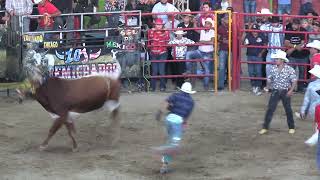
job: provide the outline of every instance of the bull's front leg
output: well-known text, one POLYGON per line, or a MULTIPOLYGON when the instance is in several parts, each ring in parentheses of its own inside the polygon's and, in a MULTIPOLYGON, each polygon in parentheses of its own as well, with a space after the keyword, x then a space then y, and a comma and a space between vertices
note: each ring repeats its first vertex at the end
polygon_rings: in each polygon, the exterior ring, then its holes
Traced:
POLYGON ((57 118, 52 125, 50 129, 47 137, 40 146, 40 148, 39 146, 40 151, 46 150, 48 146, 48 144, 50 140, 54 135, 61 127, 66 121, 66 116, 62 116, 58 118, 57 118))
POLYGON ((120 113, 120 107, 119 107, 115 109, 111 112, 111 118, 112 120, 110 125, 108 129, 109 129, 109 133, 111 134, 111 146, 113 146, 120 138, 120 122, 121 120, 120 115, 119 111, 120 113))
POLYGON ((75 139, 76 129, 75 131, 75 126, 73 120, 67 122, 65 122, 65 125, 68 131, 68 134, 72 141, 73 145, 72 150, 73 152, 77 152, 78 151, 78 147, 77 143, 75 139))

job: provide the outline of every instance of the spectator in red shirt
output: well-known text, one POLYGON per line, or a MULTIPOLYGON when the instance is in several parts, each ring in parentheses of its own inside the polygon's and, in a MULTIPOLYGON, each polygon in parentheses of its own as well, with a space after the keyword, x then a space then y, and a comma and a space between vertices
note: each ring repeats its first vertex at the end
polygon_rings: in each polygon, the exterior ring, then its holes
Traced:
POLYGON ((224 16, 221 20, 221 24, 218 28, 218 34, 219 52, 219 77, 218 88, 219 90, 223 90, 224 88, 224 83, 225 81, 228 56, 229 42, 228 43, 229 37, 229 18, 228 16, 224 16))
POLYGON ((38 30, 53 30, 56 28, 55 25, 54 17, 60 16, 61 14, 60 10, 59 10, 51 3, 47 0, 41 0, 38 5, 38 9, 39 15, 43 15, 44 16, 40 18, 39 27, 38 25, 38 30))
MULTIPOLYGON (((166 60, 168 54, 167 53, 167 47, 164 45, 167 45, 170 39, 170 35, 169 32, 164 30, 164 23, 162 19, 159 18, 155 20, 155 28, 152 29, 148 31, 148 37, 150 49, 150 56, 151 60, 166 60)), ((159 74, 161 76, 165 75, 165 63, 161 63, 155 62, 150 64, 152 64, 152 76, 155 76, 159 74)), ((160 91, 165 91, 166 87, 165 80, 164 78, 160 78, 160 91)), ((156 90, 156 79, 153 78, 151 81, 151 90, 154 91, 156 90)))
POLYGON ((208 18, 212 18, 210 19, 215 20, 214 15, 215 14, 208 12, 212 10, 212 9, 209 2, 204 2, 202 6, 202 12, 204 13, 199 14, 198 17, 198 24, 194 24, 197 25, 199 27, 204 27, 205 23, 205 20, 208 18))

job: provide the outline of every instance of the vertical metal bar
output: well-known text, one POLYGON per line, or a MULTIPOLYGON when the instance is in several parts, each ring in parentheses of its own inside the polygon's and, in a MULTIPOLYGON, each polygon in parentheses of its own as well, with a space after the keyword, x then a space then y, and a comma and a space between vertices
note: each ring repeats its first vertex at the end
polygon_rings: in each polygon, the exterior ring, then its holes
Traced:
POLYGON ((218 64, 219 62, 217 54, 218 42, 218 31, 217 33, 218 29, 217 30, 218 17, 217 19, 218 14, 216 10, 214 13, 215 18, 214 27, 215 36, 214 34, 214 63, 213 61, 214 67, 214 85, 215 87, 214 88, 216 94, 218 91, 218 64))
POLYGON ((82 12, 80 18, 80 22, 81 26, 80 24, 80 30, 83 30, 83 24, 84 18, 82 12))
POLYGON ((239 67, 238 64, 241 59, 241 53, 238 54, 238 41, 237 36, 238 38, 238 31, 241 30, 237 28, 238 19, 237 19, 239 14, 237 13, 233 13, 232 16, 232 43, 233 54, 232 58, 233 64, 232 72, 233 72, 231 79, 232 77, 232 90, 234 91, 239 88, 238 86, 240 79, 238 76, 240 76, 240 69, 241 63, 239 67))
POLYGON ((232 41, 231 40, 232 36, 231 32, 232 34, 232 24, 231 11, 228 11, 229 20, 228 25, 228 87, 230 92, 231 90, 231 83, 232 79, 231 74, 231 50, 232 46, 231 45, 232 41))

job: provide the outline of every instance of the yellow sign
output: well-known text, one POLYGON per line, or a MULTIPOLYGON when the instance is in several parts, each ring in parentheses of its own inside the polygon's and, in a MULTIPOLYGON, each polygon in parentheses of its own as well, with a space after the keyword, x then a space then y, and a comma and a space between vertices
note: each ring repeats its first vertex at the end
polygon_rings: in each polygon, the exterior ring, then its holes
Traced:
POLYGON ((48 42, 44 42, 44 43, 43 47, 48 49, 53 48, 58 48, 59 44, 58 41, 50 41, 48 42))
POLYGON ((25 34, 27 35, 23 35, 23 41, 26 42, 34 42, 38 43, 43 42, 43 38, 44 39, 42 34, 38 35, 31 35, 25 34))

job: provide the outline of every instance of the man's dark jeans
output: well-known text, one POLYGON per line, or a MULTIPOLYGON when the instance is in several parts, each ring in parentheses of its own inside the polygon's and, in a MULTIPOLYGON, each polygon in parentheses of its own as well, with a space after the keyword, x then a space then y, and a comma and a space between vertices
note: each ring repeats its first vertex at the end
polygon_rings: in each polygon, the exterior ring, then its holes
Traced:
POLYGON ((291 98, 287 96, 287 90, 280 90, 274 89, 273 91, 272 89, 271 95, 269 101, 268 108, 265 117, 263 127, 264 129, 268 129, 273 116, 273 114, 276 109, 279 100, 282 100, 283 105, 286 113, 287 119, 287 121, 289 129, 294 129, 295 127, 293 118, 293 114, 291 106, 291 98))

